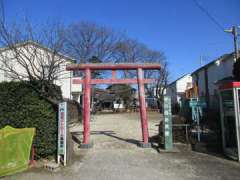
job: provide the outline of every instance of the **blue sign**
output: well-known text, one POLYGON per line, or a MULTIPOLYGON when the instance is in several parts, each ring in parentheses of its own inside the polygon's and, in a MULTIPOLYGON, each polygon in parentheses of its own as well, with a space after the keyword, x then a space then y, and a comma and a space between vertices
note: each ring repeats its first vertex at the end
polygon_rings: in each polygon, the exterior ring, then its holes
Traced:
POLYGON ((189 104, 190 107, 201 106, 199 107, 206 108, 206 104, 205 100, 196 98, 191 98, 189 104))

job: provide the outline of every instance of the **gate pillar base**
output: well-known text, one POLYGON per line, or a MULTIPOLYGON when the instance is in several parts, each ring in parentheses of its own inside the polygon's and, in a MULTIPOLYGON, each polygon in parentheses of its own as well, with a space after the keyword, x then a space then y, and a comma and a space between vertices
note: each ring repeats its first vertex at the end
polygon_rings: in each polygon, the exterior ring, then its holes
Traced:
POLYGON ((144 148, 151 148, 151 146, 152 148, 151 143, 149 143, 139 142, 138 145, 139 147, 144 148))
POLYGON ((93 143, 92 142, 90 143, 81 143, 79 147, 79 148, 84 149, 89 149, 93 147, 93 143))

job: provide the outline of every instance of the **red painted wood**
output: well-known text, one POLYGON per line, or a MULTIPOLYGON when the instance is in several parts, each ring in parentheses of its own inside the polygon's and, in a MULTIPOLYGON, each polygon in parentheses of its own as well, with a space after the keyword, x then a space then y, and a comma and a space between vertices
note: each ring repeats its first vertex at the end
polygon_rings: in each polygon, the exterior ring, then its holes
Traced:
MULTIPOLYGON (((137 84, 138 82, 138 80, 136 79, 91 79, 90 84, 137 84)), ((82 79, 73 79, 72 82, 74 84, 83 84, 84 82, 84 80, 82 79)), ((143 79, 143 83, 145 84, 150 83, 155 83, 156 81, 156 79, 143 79)))
POLYGON ((85 144, 89 144, 90 138, 90 105, 91 87, 91 83, 90 85, 91 77, 91 71, 90 69, 86 69, 85 72, 84 89, 84 97, 83 104, 84 102, 83 109, 83 124, 84 128, 83 137, 83 143, 85 144))
POLYGON ((143 76, 143 72, 142 68, 138 68, 137 72, 138 84, 139 101, 140 105, 141 122, 142 132, 142 138, 144 143, 148 143, 149 134, 148 133, 148 127, 147 114, 146 109, 145 96, 144 87, 143 76))
POLYGON ((240 82, 233 82, 233 87, 237 88, 240 87, 240 82))
POLYGON ((160 70, 161 67, 160 64, 156 63, 150 63, 140 64, 132 63, 128 63, 120 64, 122 63, 117 64, 105 63, 91 63, 87 64, 74 64, 68 65, 66 69, 69 70, 84 70, 88 68, 92 70, 136 70, 138 68, 147 69, 156 70, 160 70))
POLYGON ((72 80, 72 84, 83 84, 84 80, 79 78, 73 78, 72 80))
POLYGON ((240 88, 240 82, 229 82, 221 84, 219 86, 220 91, 221 90, 223 90, 236 88, 240 88))

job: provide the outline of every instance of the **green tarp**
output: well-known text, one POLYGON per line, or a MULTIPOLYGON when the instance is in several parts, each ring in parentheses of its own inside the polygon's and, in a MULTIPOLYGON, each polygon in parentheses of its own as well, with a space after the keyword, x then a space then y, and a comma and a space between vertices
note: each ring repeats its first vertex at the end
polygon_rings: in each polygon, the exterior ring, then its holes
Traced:
POLYGON ((0 130, 0 177, 3 176, 10 175, 27 169, 28 167, 29 160, 31 149, 34 133, 35 135, 35 128, 28 128, 16 129, 9 126, 7 126, 0 130))

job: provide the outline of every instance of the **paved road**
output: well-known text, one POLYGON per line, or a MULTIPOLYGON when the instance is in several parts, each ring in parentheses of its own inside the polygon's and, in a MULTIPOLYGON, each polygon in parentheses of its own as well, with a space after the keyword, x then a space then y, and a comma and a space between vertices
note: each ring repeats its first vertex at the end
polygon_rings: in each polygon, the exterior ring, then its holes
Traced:
MULTIPOLYGON (((79 150, 75 145, 75 153, 76 155, 74 163, 69 167, 61 169, 61 171, 54 173, 50 173, 44 170, 35 169, 6 178, 4 179, 12 179, 25 180, 29 179, 44 180, 52 179, 61 180, 65 179, 70 180, 74 179, 89 180, 140 180, 148 179, 149 180, 186 180, 190 179, 217 180, 240 179, 240 165, 233 161, 227 160, 223 158, 212 156, 187 150, 183 147, 179 145, 177 146, 180 152, 176 153, 159 153, 154 149, 142 149, 136 146, 136 142, 141 140, 141 133, 139 115, 134 113, 128 114, 115 114, 97 115, 91 123, 92 134, 91 139, 94 143, 94 147, 89 150, 79 150)), ((157 133, 157 126, 156 126, 161 118, 159 114, 155 113, 149 113, 149 132, 151 136, 157 133)), ((78 127, 72 130, 77 130, 80 128, 78 127)))

